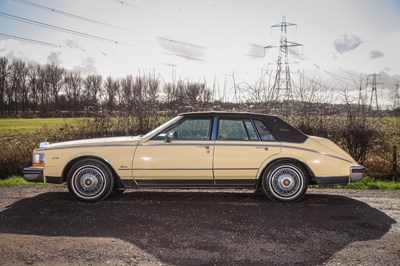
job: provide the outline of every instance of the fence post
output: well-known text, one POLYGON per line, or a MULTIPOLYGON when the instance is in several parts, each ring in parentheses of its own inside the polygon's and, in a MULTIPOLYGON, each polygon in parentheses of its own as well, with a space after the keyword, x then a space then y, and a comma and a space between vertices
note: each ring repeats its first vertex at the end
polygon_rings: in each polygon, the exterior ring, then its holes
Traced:
POLYGON ((397 146, 393 146, 393 150, 392 165, 393 178, 393 182, 397 182, 398 181, 397 164, 397 146))

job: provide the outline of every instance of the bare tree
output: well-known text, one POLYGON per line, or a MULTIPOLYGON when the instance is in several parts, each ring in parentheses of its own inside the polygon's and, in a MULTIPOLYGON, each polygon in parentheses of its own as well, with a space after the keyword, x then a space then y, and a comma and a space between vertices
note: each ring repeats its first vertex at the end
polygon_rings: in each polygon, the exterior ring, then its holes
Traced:
POLYGON ((133 97, 133 90, 134 80, 132 75, 128 75, 124 78, 122 78, 120 83, 121 85, 121 102, 124 109, 130 112, 132 111, 133 101, 132 103, 133 97))
POLYGON ((28 75, 29 93, 29 98, 31 101, 31 105, 33 113, 36 113, 39 101, 38 85, 40 64, 34 63, 29 63, 27 67, 28 71, 28 75))
POLYGON ((39 65, 37 67, 38 76, 37 85, 37 91, 39 102, 38 106, 39 104, 42 113, 46 114, 49 110, 49 98, 50 94, 49 91, 50 87, 49 82, 47 78, 47 74, 46 67, 39 65))
POLYGON ((24 112, 25 110, 25 105, 27 101, 27 94, 26 78, 27 72, 26 63, 21 60, 16 59, 11 62, 10 69, 11 73, 10 78, 11 86, 7 87, 7 92, 9 103, 11 103, 13 108, 15 111, 15 115, 18 115, 20 104, 24 112))
POLYGON ((61 68, 53 63, 51 64, 47 64, 45 70, 46 68, 46 77, 47 81, 50 86, 50 90, 51 96, 53 99, 54 107, 54 111, 57 112, 58 110, 59 98, 59 94, 63 87, 64 83, 64 77, 65 69, 61 68))
POLYGON ((102 82, 102 76, 98 75, 90 75, 85 78, 83 82, 84 86, 84 94, 85 104, 89 106, 97 106, 99 102, 100 96, 101 98, 102 82))
POLYGON ((108 76, 104 84, 105 95, 104 104, 108 110, 109 111, 111 111, 115 109, 117 105, 116 98, 117 98, 120 85, 118 81, 113 79, 111 76, 108 76))
POLYGON ((78 111, 79 99, 81 94, 83 81, 81 76, 79 72, 73 72, 68 72, 65 77, 65 85, 66 83, 65 89, 67 100, 68 100, 69 110, 71 112, 72 116, 74 116, 76 111, 78 111))
POLYGON ((9 66, 8 68, 9 63, 7 58, 5 57, 1 57, 0 60, 0 112, 3 114, 6 108, 6 89, 8 85, 7 80, 7 79, 9 75, 9 66))

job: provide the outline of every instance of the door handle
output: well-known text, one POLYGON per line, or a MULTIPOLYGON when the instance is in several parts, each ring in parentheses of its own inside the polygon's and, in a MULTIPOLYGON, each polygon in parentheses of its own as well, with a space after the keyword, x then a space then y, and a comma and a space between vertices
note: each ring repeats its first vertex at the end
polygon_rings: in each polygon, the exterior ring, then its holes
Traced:
POLYGON ((205 148, 206 149, 206 153, 210 153, 210 146, 208 145, 199 145, 195 147, 200 148, 205 148))
POLYGON ((200 148, 204 148, 208 150, 210 149, 210 146, 208 145, 199 145, 195 147, 200 148))
POLYGON ((264 146, 257 146, 256 149, 265 149, 263 150, 267 151, 270 149, 268 147, 264 146))

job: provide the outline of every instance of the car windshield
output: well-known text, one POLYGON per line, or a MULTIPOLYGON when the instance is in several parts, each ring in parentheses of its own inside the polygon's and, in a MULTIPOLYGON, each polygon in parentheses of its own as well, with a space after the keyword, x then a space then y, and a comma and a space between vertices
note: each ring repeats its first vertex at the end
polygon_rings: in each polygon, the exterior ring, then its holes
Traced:
POLYGON ((173 124, 182 118, 182 116, 178 116, 174 118, 163 124, 149 132, 142 137, 142 138, 146 138, 151 136, 162 129, 167 127, 171 125, 172 124, 173 124))

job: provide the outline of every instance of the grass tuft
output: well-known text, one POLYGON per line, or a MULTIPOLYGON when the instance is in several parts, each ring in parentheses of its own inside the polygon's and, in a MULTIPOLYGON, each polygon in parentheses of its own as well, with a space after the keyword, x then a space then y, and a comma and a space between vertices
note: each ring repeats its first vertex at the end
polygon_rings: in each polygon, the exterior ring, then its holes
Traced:
POLYGON ((339 186, 334 188, 354 189, 363 189, 382 190, 399 190, 400 188, 400 183, 384 181, 379 180, 375 180, 369 176, 365 176, 360 182, 352 183, 349 184, 345 186, 339 186))
POLYGON ((17 176, 12 176, 8 178, 0 180, 0 186, 11 186, 20 185, 24 185, 31 184, 22 178, 23 177, 17 176))
POLYGON ((4 179, 0 179, 0 187, 5 186, 9 186, 28 185, 46 185, 49 183, 39 182, 29 182, 23 179, 23 177, 15 175, 14 175, 4 179))

